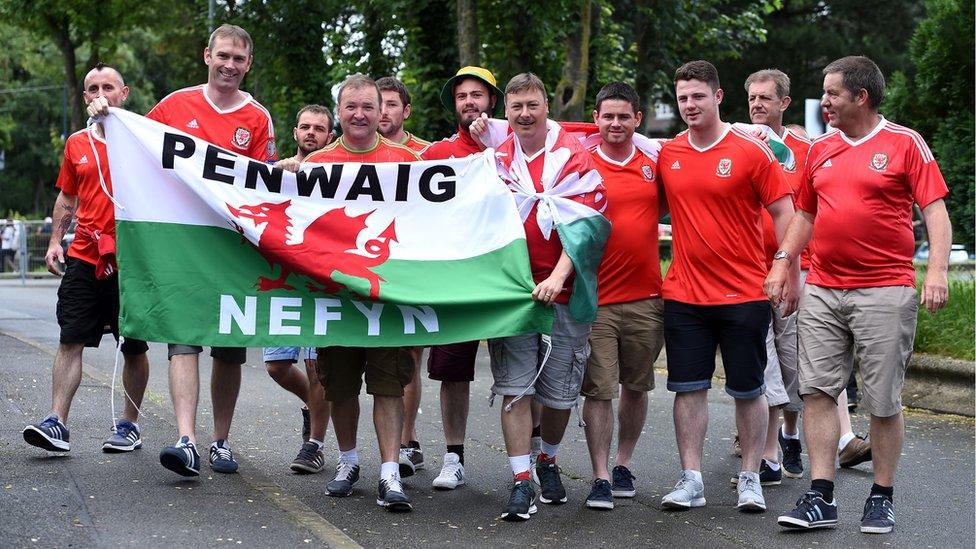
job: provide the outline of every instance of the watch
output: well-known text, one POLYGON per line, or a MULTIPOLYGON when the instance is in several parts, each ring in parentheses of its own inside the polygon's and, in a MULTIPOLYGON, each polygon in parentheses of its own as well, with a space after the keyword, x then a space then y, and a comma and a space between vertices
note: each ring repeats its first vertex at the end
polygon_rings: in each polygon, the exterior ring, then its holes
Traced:
POLYGON ((774 254, 773 259, 773 260, 777 260, 784 259, 789 260, 791 255, 787 252, 783 250, 779 250, 774 254))

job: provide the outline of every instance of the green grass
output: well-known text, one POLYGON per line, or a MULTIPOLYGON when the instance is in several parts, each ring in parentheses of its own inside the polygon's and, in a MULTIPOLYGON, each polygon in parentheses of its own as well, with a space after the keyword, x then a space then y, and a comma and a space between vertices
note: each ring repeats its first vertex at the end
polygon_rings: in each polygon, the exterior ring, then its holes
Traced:
MULTIPOLYGON (((933 316, 920 307, 918 315, 918 321, 914 346, 915 352, 941 355, 971 361, 976 359, 976 303, 976 280, 949 280, 949 299, 946 307, 933 316)), ((922 277, 919 276, 918 288, 922 287, 922 277)))

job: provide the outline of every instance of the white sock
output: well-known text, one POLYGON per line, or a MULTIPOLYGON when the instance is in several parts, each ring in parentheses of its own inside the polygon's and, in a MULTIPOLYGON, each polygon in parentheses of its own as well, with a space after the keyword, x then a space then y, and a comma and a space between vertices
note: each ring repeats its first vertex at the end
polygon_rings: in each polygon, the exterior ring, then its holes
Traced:
POLYGON ((786 433, 785 430, 785 424, 781 427, 780 431, 782 436, 786 439, 795 440, 799 440, 799 436, 798 429, 796 433, 790 434, 786 433))
POLYGON ((509 459, 512 470, 514 475, 529 471, 531 463, 529 454, 518 456, 510 456, 509 459))
POLYGON ((697 481, 703 484, 703 480, 701 472, 696 470, 685 470, 682 472, 692 475, 693 478, 697 481))
POLYGON ((838 451, 843 450, 847 445, 851 441, 857 437, 851 432, 850 432, 841 436, 839 440, 838 447, 838 451))
POLYGON ((315 439, 311 438, 310 437, 309 442, 315 443, 318 447, 319 450, 322 450, 324 446, 324 443, 315 439))
POLYGON ((541 444, 540 448, 542 453, 543 453, 550 458, 555 458, 559 450, 560 443, 552 444, 548 443, 543 439, 539 439, 541 440, 541 444))
POLYGON ((765 459, 763 459, 767 465, 769 469, 773 471, 777 471, 780 469, 780 465, 778 462, 772 461, 765 459))
POLYGON ((380 478, 383 479, 395 478, 399 478, 399 463, 395 461, 393 462, 383 462, 381 465, 380 478))
POLYGON ((347 451, 340 451, 339 461, 349 463, 354 465, 358 465, 359 461, 358 452, 355 447, 347 451))

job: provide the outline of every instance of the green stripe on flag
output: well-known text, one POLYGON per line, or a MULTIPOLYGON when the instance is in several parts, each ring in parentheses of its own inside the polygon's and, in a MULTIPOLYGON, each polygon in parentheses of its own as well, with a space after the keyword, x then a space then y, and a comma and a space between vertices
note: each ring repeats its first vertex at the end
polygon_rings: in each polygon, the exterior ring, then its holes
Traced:
POLYGON ((578 219, 570 223, 556 225, 556 229, 563 247, 572 261, 574 267, 575 275, 569 306, 570 313, 578 322, 593 322, 596 317, 598 301, 597 275, 611 227, 610 222, 602 214, 578 219))
MULTIPOLYGON (((460 260, 419 261, 389 260, 374 271, 389 282, 381 283, 381 302, 371 302, 366 298, 307 291, 308 278, 293 274, 287 281, 298 290, 257 291, 255 284, 260 275, 274 279, 280 273, 234 231, 215 227, 119 220, 117 228, 121 298, 120 333, 147 341, 241 347, 278 346, 420 346, 551 331, 552 310, 531 300, 532 282, 525 241, 520 239, 488 254, 460 260)), ((339 274, 335 280, 368 294, 368 281, 339 274)))

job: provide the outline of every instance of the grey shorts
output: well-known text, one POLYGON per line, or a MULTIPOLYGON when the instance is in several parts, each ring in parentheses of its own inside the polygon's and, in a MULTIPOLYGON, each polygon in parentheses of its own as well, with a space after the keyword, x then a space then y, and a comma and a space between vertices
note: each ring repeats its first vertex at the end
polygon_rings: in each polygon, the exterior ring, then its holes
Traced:
MULTIPOLYGON (((246 362, 246 348, 216 347, 211 347, 210 357, 232 364, 242 364, 246 362)), ((168 344, 168 358, 171 359, 176 355, 199 354, 204 350, 202 346, 187 345, 179 344, 168 344)))
POLYGON ((491 368, 494 379, 492 390, 495 395, 512 396, 521 394, 534 395, 536 401, 544 406, 555 409, 570 409, 575 405, 580 394, 583 376, 590 351, 589 337, 591 323, 576 322, 570 314, 567 305, 553 304, 555 315, 551 336, 552 348, 548 359, 539 371, 547 349, 540 334, 531 334, 488 340, 491 368), (533 385, 538 371, 540 375, 533 385))

